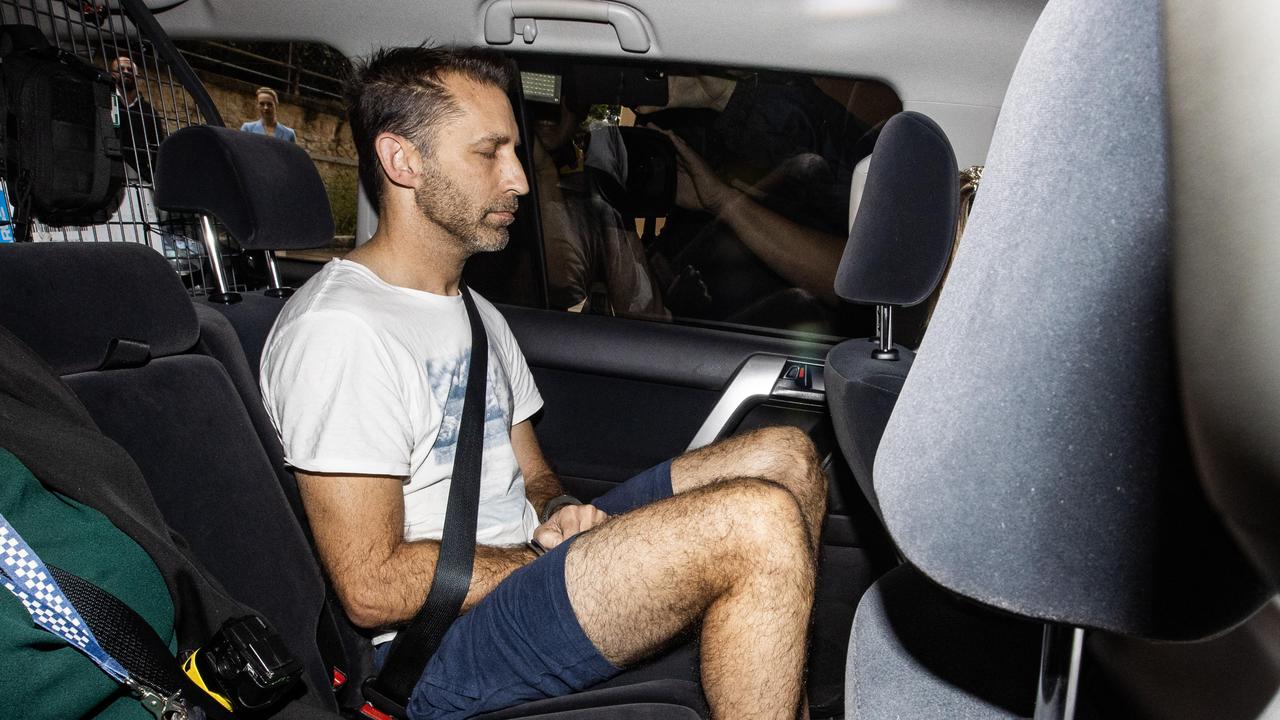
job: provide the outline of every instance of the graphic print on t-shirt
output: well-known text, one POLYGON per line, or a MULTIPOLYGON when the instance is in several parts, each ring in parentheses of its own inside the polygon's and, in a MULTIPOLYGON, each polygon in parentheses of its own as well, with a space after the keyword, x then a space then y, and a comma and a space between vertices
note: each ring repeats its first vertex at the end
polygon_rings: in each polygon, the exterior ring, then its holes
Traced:
MULTIPOLYGON (((455 358, 427 360, 427 367, 432 393, 443 406, 441 425, 430 455, 437 465, 452 465, 456 450, 470 367, 470 350, 455 358)), ((499 388, 508 388, 508 382, 491 352, 489 359, 487 376, 484 439, 485 454, 510 444, 510 419, 511 413, 509 393, 495 392, 499 388)))

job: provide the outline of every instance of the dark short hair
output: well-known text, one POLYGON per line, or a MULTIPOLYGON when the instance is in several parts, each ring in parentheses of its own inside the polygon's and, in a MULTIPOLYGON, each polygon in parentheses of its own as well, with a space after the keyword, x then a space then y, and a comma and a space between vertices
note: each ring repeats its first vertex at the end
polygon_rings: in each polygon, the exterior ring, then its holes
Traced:
POLYGON ((375 137, 384 132, 394 133, 411 141, 424 155, 429 156, 435 130, 440 123, 456 115, 459 107, 443 82, 446 75, 457 74, 479 83, 492 85, 506 91, 510 84, 510 71, 504 56, 494 51, 481 48, 451 50, 425 45, 415 47, 380 49, 355 68, 346 89, 347 111, 359 163, 360 181, 375 207, 380 207, 382 188, 382 172, 374 145, 375 137))

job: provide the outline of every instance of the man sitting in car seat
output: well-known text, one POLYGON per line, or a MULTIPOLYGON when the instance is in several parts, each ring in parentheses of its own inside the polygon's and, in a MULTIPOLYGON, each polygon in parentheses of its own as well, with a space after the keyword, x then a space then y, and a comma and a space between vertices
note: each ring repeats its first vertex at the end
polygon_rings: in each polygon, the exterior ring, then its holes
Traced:
MULTIPOLYGON (((826 501, 825 481, 812 445, 801 431, 774 427, 735 437, 652 467, 587 505, 568 498, 540 451, 531 420, 543 401, 502 314, 476 295, 490 349, 475 569, 461 616, 452 624, 409 700, 411 718, 454 718, 587 688, 652 655, 689 627, 700 626, 702 684, 717 718, 794 718, 802 703, 803 674, 817 550, 826 501), (549 550, 538 557, 530 539, 549 550)), ((384 654, 389 638, 423 605, 439 553, 471 342, 459 281, 469 256, 503 249, 521 197, 530 189, 514 149, 520 137, 507 96, 509 69, 501 57, 482 50, 447 51, 420 47, 377 52, 356 74, 347 96, 362 182, 380 209, 380 227, 368 243, 326 266, 289 300, 268 339, 261 370, 263 396, 297 477, 319 554, 352 621, 383 632, 374 639, 384 654)))

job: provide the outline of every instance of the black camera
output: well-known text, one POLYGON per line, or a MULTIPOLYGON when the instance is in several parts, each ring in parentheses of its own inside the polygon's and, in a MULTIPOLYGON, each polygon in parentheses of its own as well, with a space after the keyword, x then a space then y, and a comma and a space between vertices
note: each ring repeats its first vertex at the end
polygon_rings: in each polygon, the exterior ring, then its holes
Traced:
POLYGON ((233 712, 259 710, 273 705, 290 691, 301 676, 302 664, 292 656, 277 634, 255 615, 228 620, 211 639, 191 656, 186 664, 189 676, 213 695, 230 704, 233 712))

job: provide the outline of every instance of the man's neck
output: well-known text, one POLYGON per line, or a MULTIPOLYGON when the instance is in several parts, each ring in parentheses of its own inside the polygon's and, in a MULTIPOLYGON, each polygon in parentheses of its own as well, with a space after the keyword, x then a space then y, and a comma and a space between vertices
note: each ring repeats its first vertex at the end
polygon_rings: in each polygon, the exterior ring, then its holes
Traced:
POLYGON ((276 128, 277 123, 274 119, 269 121, 265 117, 261 121, 264 128, 276 128))
MULTIPOLYGON (((458 242, 441 227, 424 219, 420 221, 381 222, 378 230, 368 242, 348 254, 345 259, 363 264, 389 284, 435 294, 449 296, 457 295, 462 271, 468 256, 458 249, 458 242)), ((383 217, 390 219, 404 213, 384 213, 383 217)))

